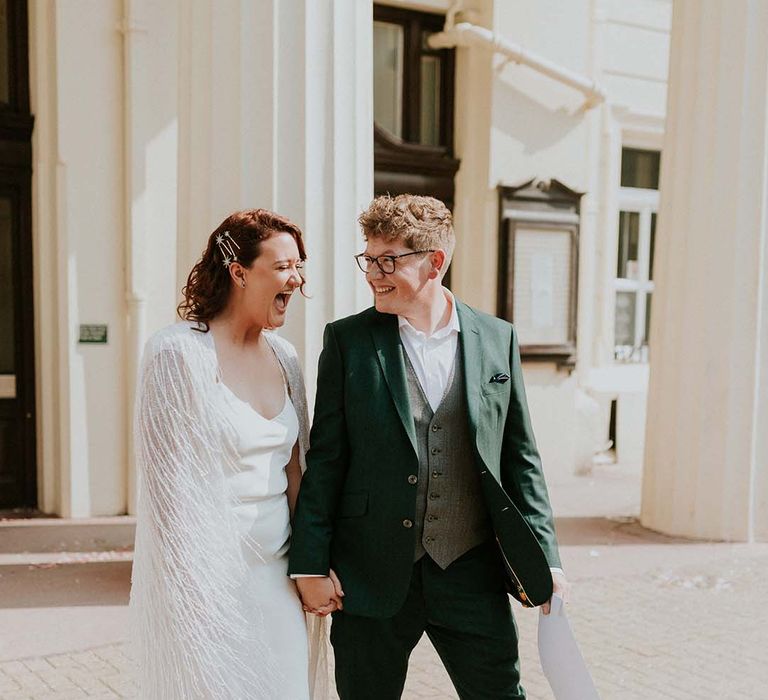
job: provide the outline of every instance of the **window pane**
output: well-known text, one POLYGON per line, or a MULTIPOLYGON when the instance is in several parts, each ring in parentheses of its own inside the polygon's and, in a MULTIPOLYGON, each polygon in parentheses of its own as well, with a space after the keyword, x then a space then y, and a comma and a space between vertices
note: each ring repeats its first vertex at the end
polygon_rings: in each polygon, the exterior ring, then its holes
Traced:
POLYGON ((654 263, 655 241, 656 230, 657 214, 652 212, 651 219, 650 241, 649 262, 649 280, 653 280, 653 267, 654 263))
POLYGON ((617 277, 623 279, 639 279, 638 261, 639 257, 639 228, 640 216, 638 212, 631 212, 621 211, 619 223, 618 257, 617 272, 617 277))
POLYGON ((567 344, 571 340, 570 311, 572 262, 572 239, 569 230, 537 228, 526 228, 521 224, 516 230, 514 238, 514 299, 513 316, 521 344, 567 344))
POLYGON ((14 301, 15 297, 13 279, 12 275, 14 268, 12 233, 12 211, 11 202, 8 197, 0 197, 0 374, 13 374, 15 370, 14 365, 14 347, 15 343, 14 332, 14 301))
POLYGON ((0 102, 8 103, 10 99, 9 86, 10 61, 9 48, 8 13, 7 0, 0 0, 0 102))
POLYGON ((374 72, 374 119, 376 123, 394 135, 402 138, 402 110, 404 42, 404 31, 402 26, 391 23, 376 21, 374 25, 374 48, 373 52, 374 72))
POLYGON ((646 296, 645 328, 644 331, 644 340, 643 344, 648 345, 650 338, 650 328, 651 308, 652 294, 648 293, 646 296))
POLYGON ((620 346, 634 346, 636 302, 636 293, 632 292, 617 292, 616 296, 615 319, 615 345, 620 346))
POLYGON ((636 149, 624 148, 622 152, 621 175, 621 186, 658 190, 659 184, 660 152, 636 149))
POLYGON ((421 92, 420 143, 427 145, 440 145, 440 60, 437 56, 421 56, 421 92))

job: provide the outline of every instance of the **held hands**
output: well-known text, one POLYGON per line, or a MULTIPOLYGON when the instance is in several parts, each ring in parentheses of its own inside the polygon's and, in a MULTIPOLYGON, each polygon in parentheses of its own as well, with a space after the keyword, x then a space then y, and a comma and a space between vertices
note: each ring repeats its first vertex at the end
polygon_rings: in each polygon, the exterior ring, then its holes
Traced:
POLYGON ((323 617, 337 610, 342 610, 344 593, 339 580, 334 571, 330 569, 329 576, 300 577, 295 580, 303 606, 303 611, 323 617))
MULTIPOLYGON (((571 587, 564 574, 559 572, 552 572, 553 584, 553 595, 557 595, 561 597, 564 603, 567 603, 569 599, 571 587)), ((547 616, 550 612, 551 606, 551 599, 541 606, 543 614, 547 616)))

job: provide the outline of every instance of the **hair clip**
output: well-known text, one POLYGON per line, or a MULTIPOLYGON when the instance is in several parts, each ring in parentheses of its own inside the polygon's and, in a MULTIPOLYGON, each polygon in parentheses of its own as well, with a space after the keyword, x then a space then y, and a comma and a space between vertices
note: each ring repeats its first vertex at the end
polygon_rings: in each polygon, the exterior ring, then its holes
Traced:
POLYGON ((235 248, 240 249, 240 247, 227 230, 222 233, 217 235, 215 241, 223 257, 223 265, 228 268, 231 263, 238 261, 234 250, 235 248))

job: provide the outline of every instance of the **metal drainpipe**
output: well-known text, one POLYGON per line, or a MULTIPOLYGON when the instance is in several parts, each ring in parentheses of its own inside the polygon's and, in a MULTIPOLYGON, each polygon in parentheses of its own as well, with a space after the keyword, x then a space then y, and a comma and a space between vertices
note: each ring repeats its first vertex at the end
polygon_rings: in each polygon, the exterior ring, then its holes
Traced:
POLYGON ((127 416, 125 426, 127 436, 126 491, 126 512, 132 512, 135 504, 135 458, 133 436, 133 412, 140 359, 146 339, 146 315, 147 297, 142 263, 146 239, 145 230, 146 226, 144 200, 144 159, 136 156, 136 148, 143 146, 136 137, 140 129, 136 124, 137 94, 136 82, 142 79, 142 74, 137 36, 146 31, 137 16, 137 0, 123 0, 123 11, 119 30, 123 39, 123 148, 125 219, 124 231, 125 241, 125 259, 126 339, 125 343, 127 416))
POLYGON ((429 45, 433 48, 475 47, 488 48, 506 57, 508 61, 524 64, 535 70, 579 91, 587 97, 584 108, 589 109, 597 106, 606 100, 606 92, 604 88, 592 80, 522 48, 488 29, 466 22, 453 24, 453 20, 458 9, 455 5, 449 12, 444 31, 429 37, 429 45))

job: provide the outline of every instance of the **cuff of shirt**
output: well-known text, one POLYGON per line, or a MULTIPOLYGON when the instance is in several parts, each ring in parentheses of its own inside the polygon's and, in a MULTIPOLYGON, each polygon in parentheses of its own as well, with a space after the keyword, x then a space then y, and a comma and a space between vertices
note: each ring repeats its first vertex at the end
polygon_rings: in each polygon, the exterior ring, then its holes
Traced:
POLYGON ((550 567, 550 571, 553 573, 558 573, 564 576, 565 575, 563 569, 559 567, 550 567))
POLYGON ((313 577, 324 577, 323 575, 315 574, 291 574, 290 577, 292 579, 302 578, 313 577))

